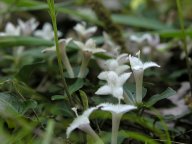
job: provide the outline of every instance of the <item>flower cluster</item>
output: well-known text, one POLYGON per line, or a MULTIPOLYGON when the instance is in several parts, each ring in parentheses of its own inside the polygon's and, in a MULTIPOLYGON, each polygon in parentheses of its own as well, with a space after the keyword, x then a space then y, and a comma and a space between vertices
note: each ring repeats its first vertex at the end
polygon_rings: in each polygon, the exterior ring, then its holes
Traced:
MULTIPOLYGON (((52 27, 50 23, 45 23, 42 28, 42 30, 36 30, 37 26, 38 28, 39 22, 34 18, 32 18, 24 22, 23 20, 19 19, 18 20, 18 25, 15 26, 13 23, 9 22, 7 23, 5 27, 5 31, 4 32, 0 32, 0 36, 29 36, 33 35, 37 37, 40 37, 47 40, 53 40, 54 36, 53 28, 52 27)), ((62 34, 59 30, 58 32, 58 35, 59 37, 63 35, 62 34)))
POLYGON ((146 55, 153 54, 155 50, 161 50, 167 48, 169 45, 165 43, 160 43, 160 39, 158 34, 151 34, 147 33, 145 34, 144 34, 140 36, 136 35, 132 35, 129 37, 130 41, 135 43, 137 48, 140 50, 141 50, 142 54, 146 55))

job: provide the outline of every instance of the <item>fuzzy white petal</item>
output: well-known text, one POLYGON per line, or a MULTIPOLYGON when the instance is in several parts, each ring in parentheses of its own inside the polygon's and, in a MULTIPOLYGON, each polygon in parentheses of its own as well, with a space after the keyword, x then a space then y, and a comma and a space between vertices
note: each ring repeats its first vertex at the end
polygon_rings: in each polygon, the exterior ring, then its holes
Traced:
POLYGON ((129 56, 129 60, 130 62, 131 68, 135 70, 142 69, 143 69, 143 65, 142 61, 138 58, 133 56, 129 56))
POLYGON ((117 57, 117 60, 120 65, 121 64, 127 63, 129 60, 128 54, 124 53, 120 55, 117 57))
POLYGON ((68 139, 72 131, 81 126, 82 125, 89 124, 90 122, 88 118, 86 117, 80 116, 76 118, 70 125, 67 129, 66 132, 67 137, 68 139))
POLYGON ((94 107, 90 108, 83 112, 84 113, 80 116, 79 116, 75 119, 74 120, 67 129, 66 134, 68 139, 69 135, 70 137, 71 132, 77 128, 81 128, 85 125, 89 124, 90 122, 88 118, 91 113, 95 110, 97 109, 97 107, 94 107))
POLYGON ((130 68, 128 65, 121 65, 117 67, 115 71, 117 74, 121 74, 130 68))
POLYGON ((78 41, 72 41, 82 50, 83 50, 85 46, 82 42, 78 41))
POLYGON ((108 74, 108 78, 107 79, 108 83, 112 85, 116 85, 117 82, 118 84, 118 77, 117 73, 113 72, 114 71, 109 71, 108 74))
POLYGON ((116 69, 119 65, 117 61, 118 60, 112 59, 109 60, 108 61, 107 59, 106 64, 108 68, 108 70, 113 71, 117 70, 116 69))
POLYGON ((144 70, 151 67, 161 67, 159 65, 154 62, 145 62, 143 68, 144 70))
POLYGON ((97 31, 97 27, 95 26, 93 27, 91 27, 86 30, 86 34, 89 35, 90 35, 96 32, 97 31))
POLYGON ((102 80, 107 80, 108 76, 108 71, 103 71, 105 72, 101 72, 98 76, 99 79, 102 80))
POLYGON ((123 88, 121 87, 116 87, 112 89, 112 95, 118 99, 123 99, 123 88))
POLYGON ((116 105, 109 103, 103 103, 98 106, 98 108, 99 106, 102 110, 111 112, 112 113, 119 114, 123 114, 132 110, 136 109, 138 107, 131 105, 117 104, 116 105))
POLYGON ((118 81, 119 79, 119 85, 122 86, 127 80, 131 75, 133 73, 129 72, 131 73, 123 73, 121 76, 120 74, 118 81))
POLYGON ((112 92, 112 90, 110 86, 106 85, 105 85, 101 87, 95 92, 95 94, 100 95, 105 95, 113 93, 112 92))

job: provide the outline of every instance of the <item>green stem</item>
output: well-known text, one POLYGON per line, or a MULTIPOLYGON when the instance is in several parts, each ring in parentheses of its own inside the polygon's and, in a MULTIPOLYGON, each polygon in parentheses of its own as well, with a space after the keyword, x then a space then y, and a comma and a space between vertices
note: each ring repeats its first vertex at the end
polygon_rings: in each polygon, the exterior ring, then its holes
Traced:
POLYGON ((190 84, 191 98, 192 96, 192 71, 191 71, 189 58, 187 46, 186 37, 185 29, 184 27, 183 14, 180 0, 177 0, 177 7, 179 15, 180 26, 182 33, 182 37, 183 47, 185 54, 185 59, 187 67, 189 80, 190 84))
POLYGON ((51 139, 53 135, 55 124, 56 123, 52 120, 49 120, 47 126, 45 136, 43 141, 42 144, 51 144, 51 139))
POLYGON ((63 67, 61 54, 59 49, 59 45, 57 31, 56 15, 55 10, 54 4, 54 0, 47 0, 49 8, 49 12, 51 17, 54 31, 54 37, 56 48, 57 57, 59 68, 60 73, 63 85, 69 100, 69 102, 72 106, 72 101, 71 96, 69 92, 67 84, 64 76, 63 67))

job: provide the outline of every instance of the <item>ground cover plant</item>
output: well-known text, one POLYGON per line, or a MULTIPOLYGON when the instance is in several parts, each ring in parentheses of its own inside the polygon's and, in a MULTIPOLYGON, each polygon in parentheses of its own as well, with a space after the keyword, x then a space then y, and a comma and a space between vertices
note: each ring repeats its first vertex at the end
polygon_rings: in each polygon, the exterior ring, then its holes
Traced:
POLYGON ((2 144, 127 144, 188 144, 192 142, 191 122, 192 92, 192 74, 191 69, 192 65, 191 56, 192 42, 191 38, 192 34, 191 24, 192 20, 192 0, 177 0, 173 1, 159 0, 65 0, 0 0, 0 7, 0 131, 0 139, 2 144))

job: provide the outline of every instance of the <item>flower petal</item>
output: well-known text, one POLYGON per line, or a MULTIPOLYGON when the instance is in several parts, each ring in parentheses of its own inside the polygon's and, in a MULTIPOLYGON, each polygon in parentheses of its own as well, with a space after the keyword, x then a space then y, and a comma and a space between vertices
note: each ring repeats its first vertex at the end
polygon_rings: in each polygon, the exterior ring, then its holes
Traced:
POLYGON ((78 41, 73 41, 82 51, 85 47, 85 46, 82 42, 78 41))
POLYGON ((128 54, 124 53, 122 54, 117 57, 117 60, 120 65, 128 62, 129 60, 128 54))
POLYGON ((106 61, 106 65, 108 68, 108 70, 112 71, 116 71, 115 70, 118 66, 119 65, 117 61, 118 60, 112 59, 106 61))
POLYGON ((112 90, 110 86, 106 85, 105 85, 101 87, 95 92, 95 94, 100 95, 105 95, 113 93, 112 92, 112 90))
POLYGON ((89 124, 90 122, 88 118, 86 117, 80 116, 76 118, 70 125, 67 129, 66 132, 67 137, 68 139, 72 131, 81 126, 82 125, 89 124))
POLYGON ((139 58, 132 56, 129 55, 130 64, 132 69, 136 70, 141 69, 143 68, 143 64, 141 60, 139 58))
POLYGON ((89 36, 97 31, 97 28, 98 27, 94 26, 89 28, 86 30, 86 35, 88 35, 89 36))
POLYGON ((123 99, 123 88, 121 87, 115 87, 117 88, 113 88, 112 91, 112 95, 118 99, 123 99))
POLYGON ((117 85, 118 79, 118 74, 113 71, 109 71, 108 74, 107 80, 108 84, 113 85, 113 86, 117 85))
POLYGON ((88 118, 91 113, 99 107, 92 107, 90 108, 85 111, 84 112, 81 116, 79 116, 76 118, 74 120, 67 129, 66 134, 68 139, 72 131, 76 129, 77 128, 83 129, 81 128, 84 126, 85 126, 90 123, 89 119, 88 118))
POLYGON ((108 111, 112 113, 121 114, 123 114, 132 110, 136 109, 137 107, 133 105, 118 104, 115 105, 110 103, 103 103, 97 106, 101 108, 101 110, 108 111))
POLYGON ((98 76, 99 79, 102 80, 107 80, 108 76, 108 73, 110 72, 105 71, 103 72, 101 72, 98 76))
POLYGON ((123 86, 123 85, 131 75, 133 73, 129 72, 131 73, 125 73, 119 76, 118 82, 119 86, 123 86))
POLYGON ((128 65, 119 65, 121 66, 117 67, 115 71, 117 74, 121 74, 130 68, 128 65))
POLYGON ((154 62, 145 62, 143 68, 144 70, 151 67, 161 67, 159 65, 154 62))

